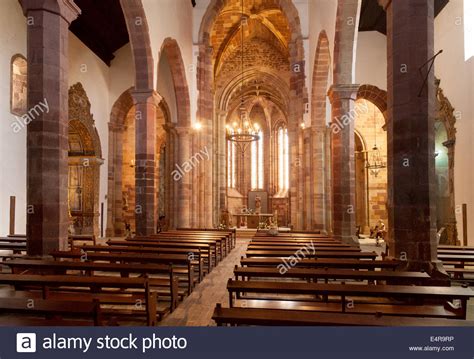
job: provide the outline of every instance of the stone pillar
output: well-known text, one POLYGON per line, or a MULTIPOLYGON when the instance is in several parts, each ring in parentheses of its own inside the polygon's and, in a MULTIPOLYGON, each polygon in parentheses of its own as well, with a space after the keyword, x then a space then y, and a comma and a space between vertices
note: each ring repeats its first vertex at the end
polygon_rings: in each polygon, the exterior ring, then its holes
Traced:
POLYGON ((424 65, 434 54, 434 5, 432 0, 412 0, 410 1, 380 1, 387 13, 388 77, 388 209, 389 215, 388 228, 390 255, 407 261, 406 268, 412 270, 423 269, 433 274, 439 274, 443 267, 437 259, 437 245, 435 195, 434 121, 436 95, 434 69, 429 73, 425 84, 424 79, 429 67, 424 65))
MULTIPOLYGON (((178 218, 177 227, 182 228, 190 227, 190 194, 191 196, 190 179, 191 175, 188 173, 184 173, 182 177, 177 184, 177 196, 178 194, 177 210, 178 218)), ((181 165, 190 159, 190 129, 187 127, 176 127, 178 146, 178 164, 181 165)), ((175 170, 176 168, 171 169, 175 170)))
POLYGON ((215 214, 217 217, 214 223, 219 224, 220 214, 221 210, 227 209, 227 175, 227 151, 226 128, 225 129, 227 115, 227 111, 221 111, 218 113, 217 130, 216 128, 217 144, 216 158, 215 163, 218 165, 214 166, 216 174, 216 185, 215 189, 216 197, 216 207, 218 210, 215 214))
POLYGON ((28 103, 27 152, 27 221, 28 255, 37 256, 47 255, 54 250, 67 248, 68 226, 69 226, 67 185, 68 185, 68 51, 69 24, 80 14, 80 10, 72 0, 22 0, 21 5, 27 20, 28 96, 28 103))
POLYGON ((359 86, 351 84, 349 85, 333 85, 330 89, 328 94, 330 98, 332 107, 331 123, 332 139, 332 195, 333 217, 333 233, 335 238, 350 243, 354 241, 356 229, 355 216, 355 174, 354 151, 354 105, 357 91, 359 86))
POLYGON ((135 204, 136 235, 150 235, 156 233, 156 227, 157 223, 156 219, 155 206, 156 198, 155 179, 156 135, 156 117, 157 105, 159 101, 156 94, 153 90, 135 90, 130 92, 134 100, 136 129, 135 146, 136 151, 135 156, 135 191, 136 195, 135 204))

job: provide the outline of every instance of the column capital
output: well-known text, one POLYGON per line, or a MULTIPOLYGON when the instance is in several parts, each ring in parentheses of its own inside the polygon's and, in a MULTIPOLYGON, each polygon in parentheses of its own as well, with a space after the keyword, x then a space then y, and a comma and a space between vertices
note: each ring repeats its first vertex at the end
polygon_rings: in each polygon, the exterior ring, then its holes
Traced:
POLYGON ((356 100, 356 96, 359 88, 361 86, 358 84, 333 84, 328 91, 328 96, 331 102, 331 104, 336 100, 345 99, 349 99, 356 100))
POLYGON ((141 104, 150 103, 156 106, 160 105, 159 104, 162 100, 163 99, 155 90, 151 89, 142 90, 140 89, 134 89, 130 91, 134 104, 134 105, 141 104))
POLYGON ((191 128, 187 126, 178 126, 174 128, 176 129, 175 130, 178 135, 178 136, 189 135, 191 132, 191 128))
POLYGON ((26 17, 30 11, 45 11, 56 14, 60 16, 66 20, 69 24, 77 18, 81 13, 81 9, 77 6, 73 0, 19 0, 22 7, 23 12, 26 17))

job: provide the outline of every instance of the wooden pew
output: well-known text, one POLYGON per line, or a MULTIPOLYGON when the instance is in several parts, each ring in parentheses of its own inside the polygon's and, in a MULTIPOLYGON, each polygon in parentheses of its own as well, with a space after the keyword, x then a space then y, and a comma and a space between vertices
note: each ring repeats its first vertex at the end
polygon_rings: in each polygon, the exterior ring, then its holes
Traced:
POLYGON ((1 242, 0 245, 0 250, 6 250, 13 251, 14 254, 19 254, 22 252, 26 252, 27 248, 26 242, 22 243, 16 243, 18 242, 12 243, 1 242))
POLYGON ((313 248, 317 251, 333 251, 356 252, 361 252, 361 249, 358 247, 336 247, 323 245, 311 244, 309 247, 307 244, 292 246, 284 246, 262 245, 257 245, 250 243, 247 250, 250 251, 291 251, 295 252, 304 248, 313 249, 313 248))
POLYGON ((329 313, 289 310, 245 308, 224 308, 218 303, 213 314, 212 318, 218 326, 227 325, 251 325, 274 326, 382 326, 386 327, 399 326, 426 326, 430 327, 463 326, 470 327, 474 325, 473 321, 450 319, 424 318, 419 318, 395 316, 385 316, 378 314, 373 315, 367 314, 329 313))
POLYGON ((314 245, 315 247, 322 248, 357 248, 359 247, 352 246, 345 244, 334 243, 308 242, 294 242, 296 241, 290 242, 257 242, 251 241, 247 247, 261 247, 265 246, 278 247, 285 249, 285 247, 300 247, 310 245, 314 245))
MULTIPOLYGON (((187 275, 188 291, 189 295, 194 287, 194 267, 187 255, 159 254, 131 253, 102 253, 71 251, 55 251, 50 254, 54 259, 73 259, 87 261, 106 261, 112 263, 128 263, 157 264, 173 265, 185 267, 186 271, 183 273, 187 275)), ((179 269, 174 269, 175 273, 182 273, 179 269)))
POLYGON ((97 245, 96 236, 92 234, 76 234, 74 235, 69 235, 68 238, 69 243, 71 248, 74 248, 75 246, 75 242, 79 241, 82 242, 90 242, 94 245, 97 245))
MULTIPOLYGON (((314 259, 306 258, 298 261, 294 266, 296 267, 319 268, 338 268, 361 269, 375 270, 376 269, 391 269, 393 270, 399 266, 401 262, 394 260, 366 260, 352 259, 330 258, 320 258, 314 259)), ((256 258, 247 258, 241 257, 241 266, 271 266, 276 267, 283 263, 281 258, 272 257, 262 258, 254 257, 256 258)))
POLYGON ((392 298, 399 298, 407 300, 416 299, 422 304, 425 299, 438 300, 442 299, 447 301, 457 299, 461 300, 461 308, 459 308, 459 315, 462 319, 466 319, 467 301, 469 298, 474 297, 474 292, 471 288, 455 287, 408 286, 402 285, 384 285, 346 284, 329 284, 285 282, 247 281, 237 281, 229 279, 227 286, 229 294, 229 306, 232 307, 234 302, 234 293, 284 294, 301 295, 310 295, 337 296, 341 298, 341 312, 347 311, 347 297, 369 297, 392 298))
POLYGON ((186 251, 182 253, 192 254, 197 253, 200 255, 197 257, 207 258, 208 272, 210 272, 213 266, 213 257, 216 261, 216 253, 212 250, 212 246, 207 244, 191 243, 176 243, 153 241, 131 241, 113 240, 109 240, 105 243, 112 247, 136 247, 145 249, 149 249, 151 251, 156 248, 157 248, 159 252, 161 248, 164 254, 166 249, 170 249, 172 252, 174 249, 178 249, 186 251))
POLYGON ((452 262, 463 267, 467 264, 472 265, 474 264, 474 255, 464 254, 438 254, 438 259, 444 262, 452 262))
POLYGON ((230 242, 230 248, 235 248, 237 236, 235 228, 226 230, 227 229, 200 229, 186 228, 188 229, 180 228, 176 228, 178 229, 172 231, 174 231, 191 233, 200 234, 224 234, 228 236, 231 241, 230 242))
MULTIPOLYGON (((219 259, 218 255, 219 253, 217 249, 218 245, 215 241, 187 239, 183 240, 179 239, 163 238, 144 238, 131 238, 127 239, 127 242, 137 244, 144 247, 155 247, 162 246, 175 247, 179 248, 180 246, 183 248, 197 248, 208 251, 208 255, 211 254, 211 257, 208 258, 214 258, 214 266, 218 264, 219 259)), ((116 243, 113 239, 106 242, 113 245, 116 243)))
POLYGON ((287 278, 310 279, 316 282, 320 279, 324 279, 327 283, 328 279, 337 280, 378 281, 396 280, 407 284, 420 283, 425 283, 430 277, 427 273, 421 272, 406 272, 385 270, 379 271, 364 271, 348 269, 328 268, 321 269, 309 268, 290 268, 283 272, 276 267, 239 267, 235 266, 234 273, 236 280, 252 277, 265 278, 287 278))
MULTIPOLYGON (((11 314, 22 314, 40 316, 44 316, 46 320, 50 320, 50 325, 53 318, 61 324, 64 318, 80 318, 83 320, 88 319, 90 324, 101 327, 102 323, 100 304, 96 301, 87 302, 73 301, 64 301, 47 299, 33 298, 0 297, 0 313, 5 312, 11 314)), ((0 324, 5 319, 8 324, 8 318, 0 317, 0 324)), ((27 318, 24 318, 25 324, 29 324, 27 318)), ((78 324, 78 322, 71 321, 71 324, 78 324)))
POLYGON ((449 250, 466 251, 464 250, 470 251, 474 251, 474 246, 464 246, 446 245, 438 245, 438 250, 449 250))
POLYGON ((65 298, 90 302, 97 298, 101 304, 112 304, 116 305, 121 304, 134 305, 138 297, 135 293, 127 298, 123 297, 128 294, 124 291, 118 292, 103 292, 104 288, 125 290, 130 289, 140 290, 141 293, 139 297, 145 300, 147 325, 152 326, 156 325, 157 311, 157 293, 150 290, 149 278, 123 278, 111 276, 94 276, 48 275, 4 274, 0 274, 0 284, 11 285, 17 287, 32 287, 39 288, 43 299, 55 299, 64 300, 65 298), (69 291, 74 288, 86 288, 90 290, 90 293, 85 292, 77 293, 62 293, 69 291))
POLYGON ((209 236, 195 235, 185 235, 181 234, 177 235, 171 234, 159 234, 153 235, 146 237, 136 237, 133 239, 142 240, 152 240, 156 239, 164 241, 182 242, 195 243, 216 243, 216 248, 220 254, 220 258, 223 259, 227 254, 227 248, 226 244, 227 238, 209 236))
POLYGON ((3 243, 26 243, 26 237, 12 237, 6 236, 8 237, 0 237, 0 242, 3 243))
POLYGON ((119 253, 134 253, 157 254, 175 254, 186 255, 190 259, 192 263, 198 265, 198 274, 199 282, 202 281, 203 275, 203 263, 200 250, 196 250, 180 248, 166 248, 161 247, 147 248, 135 246, 129 246, 125 245, 121 246, 97 246, 85 245, 80 248, 86 252, 96 252, 119 253))
POLYGON ((300 253, 293 251, 282 250, 278 251, 256 250, 249 250, 245 253, 248 258, 257 257, 272 257, 287 258, 291 256, 302 256, 308 258, 341 258, 364 259, 370 259, 375 260, 378 255, 374 252, 363 252, 337 251, 321 251, 317 250, 316 252, 306 251, 301 251, 300 247, 300 253))
POLYGON ((157 285, 168 288, 167 293, 157 292, 157 293, 170 296, 170 312, 174 311, 178 304, 180 295, 178 290, 179 286, 179 280, 174 272, 174 268, 170 265, 136 264, 132 266, 128 264, 96 262, 64 261, 42 260, 33 260, 12 260, 5 263, 11 270, 13 274, 40 274, 45 275, 58 274, 60 275, 71 274, 71 271, 83 273, 92 277, 97 272, 116 273, 123 277, 130 277, 131 274, 150 275, 164 275, 168 277, 168 281, 160 281, 150 278, 152 285, 157 285))

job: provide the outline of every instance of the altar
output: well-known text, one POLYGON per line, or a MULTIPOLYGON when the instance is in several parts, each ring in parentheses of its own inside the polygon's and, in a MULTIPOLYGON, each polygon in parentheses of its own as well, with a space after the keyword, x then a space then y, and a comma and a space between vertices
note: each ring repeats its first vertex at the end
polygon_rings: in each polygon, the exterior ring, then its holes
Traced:
POLYGON ((233 215, 236 219, 236 224, 237 228, 239 228, 246 225, 247 228, 257 229, 260 223, 264 222, 268 224, 270 219, 273 219, 273 214, 263 213, 245 214, 247 213, 238 213, 233 215))

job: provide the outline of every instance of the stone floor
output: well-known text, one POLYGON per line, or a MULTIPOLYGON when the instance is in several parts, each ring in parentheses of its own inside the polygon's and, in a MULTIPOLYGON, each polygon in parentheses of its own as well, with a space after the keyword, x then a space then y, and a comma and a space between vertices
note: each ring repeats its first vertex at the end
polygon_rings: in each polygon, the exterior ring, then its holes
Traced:
POLYGON ((226 258, 222 261, 206 276, 202 282, 197 285, 190 296, 186 297, 174 312, 167 316, 158 324, 165 326, 204 326, 215 325, 211 319, 216 303, 221 303, 228 307, 228 294, 226 287, 228 279, 233 277, 233 270, 235 266, 240 264, 240 259, 245 253, 249 240, 245 238, 238 238, 236 246, 226 258))

